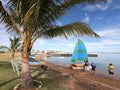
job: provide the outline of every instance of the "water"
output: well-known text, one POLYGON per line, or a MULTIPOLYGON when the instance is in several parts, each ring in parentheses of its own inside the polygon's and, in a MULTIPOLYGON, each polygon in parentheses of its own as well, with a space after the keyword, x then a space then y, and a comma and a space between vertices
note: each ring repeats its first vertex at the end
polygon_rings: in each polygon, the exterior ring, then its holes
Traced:
MULTIPOLYGON (((114 72, 115 74, 115 78, 120 79, 120 54, 116 54, 104 53, 98 53, 98 57, 90 57, 88 58, 90 65, 93 61, 95 63, 97 68, 96 67, 96 72, 97 74, 102 75, 108 77, 108 69, 109 63, 112 63, 113 64, 115 68, 114 72)), ((69 60, 71 60, 71 57, 66 57, 62 58, 56 57, 50 57, 46 59, 47 61, 52 63, 55 64, 60 65, 66 67, 67 65, 73 63, 69 60)))

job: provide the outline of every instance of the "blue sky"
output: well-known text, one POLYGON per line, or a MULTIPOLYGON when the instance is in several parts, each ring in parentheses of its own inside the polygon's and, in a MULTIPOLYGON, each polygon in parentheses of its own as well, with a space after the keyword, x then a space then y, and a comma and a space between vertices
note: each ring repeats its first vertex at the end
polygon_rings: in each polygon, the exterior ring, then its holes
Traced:
MULTIPOLYGON (((100 35, 100 38, 95 39, 97 38, 85 37, 79 37, 85 44, 86 47, 88 52, 120 52, 120 0, 107 0, 109 1, 105 4, 98 4, 92 5, 84 4, 78 5, 69 10, 68 11, 67 13, 58 20, 57 19, 56 24, 61 26, 72 22, 81 21, 86 22, 94 31, 100 35)), ((74 48, 77 38, 78 37, 70 37, 67 39, 66 39, 63 37, 58 37, 50 40, 42 39, 38 39, 35 43, 33 47, 36 50, 55 50, 68 51, 72 52, 74 48)), ((1 38, 0 42, 0 46, 3 45, 10 46, 9 44, 9 42, 10 44, 8 35, 5 31, 4 25, 0 25, 0 38, 1 38)), ((3 0, 4 2, 8 0, 3 0)), ((13 36, 12 34, 11 37, 13 36)))

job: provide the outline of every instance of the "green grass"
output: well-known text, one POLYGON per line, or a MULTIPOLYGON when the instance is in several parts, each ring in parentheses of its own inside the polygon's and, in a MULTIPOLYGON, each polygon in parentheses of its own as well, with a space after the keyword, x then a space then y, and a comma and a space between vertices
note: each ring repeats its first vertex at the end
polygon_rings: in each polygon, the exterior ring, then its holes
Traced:
POLYGON ((18 76, 17 78, 17 74, 14 72, 12 70, 11 64, 8 62, 6 62, 0 61, 0 90, 12 90, 13 86, 15 86, 17 82, 18 84, 20 81, 18 76))
MULTIPOLYGON (((0 61, 4 61, 11 62, 9 61, 13 59, 12 56, 12 55, 9 51, 8 53, 0 53, 0 61)), ((18 52, 15 53, 15 58, 14 59, 19 58, 17 57, 21 54, 18 52)))
POLYGON ((42 82, 42 88, 39 90, 69 90, 63 86, 62 83, 59 82, 61 77, 59 76, 62 75, 58 72, 51 70, 49 71, 38 71, 34 72, 34 76, 33 77, 34 79, 42 82), (36 74, 35 75, 35 73, 36 73, 36 74))
MULTIPOLYGON (((13 90, 13 88, 16 84, 20 83, 20 77, 18 77, 16 72, 13 72, 12 67, 10 62, 11 58, 10 60, 10 54, 7 53, 5 56, 5 52, 4 54, 1 55, 0 53, 0 90, 13 90)), ((58 72, 52 70, 48 71, 42 71, 38 69, 36 70, 31 70, 32 75, 34 79, 42 82, 42 88, 39 90, 69 90, 63 86, 61 82, 59 82, 60 78, 59 74, 60 75, 58 72)))

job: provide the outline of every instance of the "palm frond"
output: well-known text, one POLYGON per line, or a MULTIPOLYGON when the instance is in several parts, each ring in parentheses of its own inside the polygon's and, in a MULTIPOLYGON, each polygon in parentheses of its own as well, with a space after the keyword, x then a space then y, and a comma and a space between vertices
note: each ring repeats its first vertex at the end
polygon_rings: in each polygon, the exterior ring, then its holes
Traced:
POLYGON ((92 30, 89 26, 84 23, 72 23, 64 26, 60 26, 52 27, 55 21, 61 17, 61 16, 65 14, 67 10, 72 8, 74 6, 78 4, 87 3, 94 3, 103 1, 105 0, 8 0, 10 1, 6 4, 6 8, 3 7, 1 3, 0 8, 0 12, 1 10, 0 19, 0 23, 5 23, 8 30, 6 31, 11 32, 13 32, 18 33, 21 37, 24 43, 25 38, 29 39, 26 35, 26 32, 30 32, 34 35, 31 36, 29 33, 30 40, 32 38, 36 37, 35 38, 33 41, 34 41, 39 37, 51 38, 57 36, 65 36, 66 38, 73 35, 76 36, 87 36, 98 37, 98 35, 94 32, 92 30), (41 35, 42 34, 44 35, 41 35))
MULTIPOLYGON (((15 20, 14 20, 15 18, 14 19, 12 18, 13 14, 11 14, 12 13, 12 11, 7 11, 3 6, 1 2, 0 9, 1 9, 1 12, 0 12, 0 25, 1 23, 5 23, 5 26, 6 27, 8 32, 14 32, 15 34, 18 34, 18 32, 19 30, 18 29, 20 29, 15 21, 15 20), (10 13, 10 14, 9 14, 10 13)), ((10 10, 13 10, 10 8, 10 10)), ((15 14, 14 15, 15 15, 15 14)))
MULTIPOLYGON (((20 20, 26 23, 26 25, 32 26, 30 27, 34 28, 32 30, 37 27, 47 26, 48 27, 52 25, 52 23, 53 23, 63 15, 67 12, 66 11, 77 4, 85 3, 89 3, 92 2, 90 3, 100 2, 104 0, 16 0, 18 1, 14 0, 9 0, 8 4, 7 5, 7 9, 9 10, 10 8, 14 9, 18 16, 17 20, 18 19, 22 19, 20 20), (26 18, 27 16, 27 20, 26 18)), ((20 22, 19 23, 20 25, 20 22)))
POLYGON ((47 38, 51 38, 59 36, 63 36, 67 38, 67 37, 72 36, 89 36, 98 38, 100 36, 94 32, 86 23, 80 22, 74 22, 76 23, 72 23, 64 26, 56 26, 52 27, 48 30, 43 33, 42 36, 43 37, 47 38))
POLYGON ((20 38, 18 37, 19 38, 15 37, 13 39, 9 37, 10 43, 10 48, 12 49, 16 49, 20 46, 21 42, 20 44, 20 38))

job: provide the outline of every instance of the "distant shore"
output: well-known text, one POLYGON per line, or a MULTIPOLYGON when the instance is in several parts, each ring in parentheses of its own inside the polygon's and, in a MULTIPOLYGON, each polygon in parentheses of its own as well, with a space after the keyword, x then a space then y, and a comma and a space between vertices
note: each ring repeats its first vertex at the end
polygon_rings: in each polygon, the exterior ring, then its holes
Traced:
MULTIPOLYGON (((50 56, 68 56, 68 57, 73 55, 69 53, 67 54, 50 54, 50 56)), ((96 53, 92 53, 87 55, 89 56, 87 57, 97 57, 99 55, 96 53)))

